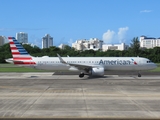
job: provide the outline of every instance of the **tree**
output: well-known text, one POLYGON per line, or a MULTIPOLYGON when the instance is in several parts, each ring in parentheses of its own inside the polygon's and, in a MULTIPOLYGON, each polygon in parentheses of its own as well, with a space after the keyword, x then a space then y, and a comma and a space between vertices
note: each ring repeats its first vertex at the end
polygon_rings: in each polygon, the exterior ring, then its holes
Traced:
POLYGON ((6 44, 2 45, 4 46, 0 46, 0 63, 5 63, 5 59, 10 58, 12 57, 9 43, 6 44))
POLYGON ((72 49, 69 45, 66 45, 64 48, 64 50, 69 51, 72 49))
MULTIPOLYGON (((81 57, 89 57, 93 56, 98 57, 110 57, 114 56, 117 57, 124 56, 122 57, 139 56, 144 57, 149 59, 154 62, 159 63, 160 61, 160 47, 156 47, 148 49, 142 48, 144 49, 140 49, 140 43, 138 39, 138 37, 134 37, 131 42, 130 47, 128 50, 120 51, 116 50, 112 50, 104 51, 104 52, 100 50, 96 51, 92 50, 80 51, 76 50, 73 48, 69 46, 67 46, 63 49, 61 49, 55 46, 53 46, 49 48, 40 49, 40 48, 36 46, 32 47, 31 45, 24 44, 23 46, 26 50, 27 52, 33 56, 40 56, 38 57, 44 56, 57 57, 57 53, 61 55, 66 57, 68 55, 72 57, 78 56, 81 57)), ((1 46, 0 47, 0 63, 5 63, 5 59, 9 58, 13 57, 12 56, 9 43, 8 43, 1 46)))
POLYGON ((131 45, 130 43, 131 47, 131 50, 134 56, 138 56, 139 55, 140 47, 140 43, 138 37, 134 37, 131 41, 131 45))

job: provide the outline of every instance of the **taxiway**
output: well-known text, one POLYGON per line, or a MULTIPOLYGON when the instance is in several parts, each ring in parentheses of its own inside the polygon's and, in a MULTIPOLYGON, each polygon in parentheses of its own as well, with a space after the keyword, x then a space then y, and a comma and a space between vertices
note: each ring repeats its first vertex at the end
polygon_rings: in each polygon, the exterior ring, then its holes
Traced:
POLYGON ((135 75, 131 76, 121 75, 106 75, 100 78, 90 78, 86 77, 81 79, 76 75, 51 75, 54 73, 0 73, 0 117, 3 118, 11 117, 14 118, 156 118, 160 118, 160 76, 156 75, 143 75, 143 77, 139 78, 135 75))

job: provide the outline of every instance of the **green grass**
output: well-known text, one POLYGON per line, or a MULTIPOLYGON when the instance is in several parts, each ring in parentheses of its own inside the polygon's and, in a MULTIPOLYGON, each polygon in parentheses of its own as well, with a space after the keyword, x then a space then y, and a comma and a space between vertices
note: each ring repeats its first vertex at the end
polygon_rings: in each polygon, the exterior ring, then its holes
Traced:
POLYGON ((152 72, 160 72, 160 68, 157 68, 153 70, 149 70, 152 72))
POLYGON ((19 67, 8 67, 4 68, 0 68, 0 72, 47 72, 44 70, 39 70, 31 68, 19 67))
POLYGON ((0 64, 0 68, 3 67, 21 67, 13 64, 9 64, 5 63, 7 64, 0 64))
MULTIPOLYGON (((52 72, 54 71, 44 70, 39 70, 32 68, 27 67, 23 67, 11 64, 0 64, 0 72, 52 72)), ((158 68, 151 70, 148 71, 155 72, 160 72, 160 63, 159 64, 158 62, 157 67, 158 68)))
POLYGON ((23 67, 11 64, 0 64, 0 72, 48 72, 45 70, 39 70, 32 68, 27 67, 23 67))

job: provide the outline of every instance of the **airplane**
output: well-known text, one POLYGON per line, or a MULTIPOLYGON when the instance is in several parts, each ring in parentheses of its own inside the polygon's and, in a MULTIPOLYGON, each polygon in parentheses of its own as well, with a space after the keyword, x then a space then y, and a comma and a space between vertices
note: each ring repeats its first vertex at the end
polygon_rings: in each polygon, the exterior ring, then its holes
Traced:
POLYGON ((83 75, 96 76, 104 76, 104 71, 113 70, 120 70, 134 71, 138 71, 138 77, 141 77, 141 75, 140 71, 145 70, 149 70, 153 69, 157 67, 155 63, 151 62, 149 59, 141 57, 62 57, 58 54, 57 53, 57 57, 50 57, 46 56, 40 57, 34 57, 29 54, 17 40, 13 37, 8 37, 9 42, 13 58, 6 59, 6 62, 13 63, 16 65, 24 66, 27 67, 31 67, 36 69, 51 70, 63 70, 80 71, 79 77, 81 78, 85 76, 83 75))

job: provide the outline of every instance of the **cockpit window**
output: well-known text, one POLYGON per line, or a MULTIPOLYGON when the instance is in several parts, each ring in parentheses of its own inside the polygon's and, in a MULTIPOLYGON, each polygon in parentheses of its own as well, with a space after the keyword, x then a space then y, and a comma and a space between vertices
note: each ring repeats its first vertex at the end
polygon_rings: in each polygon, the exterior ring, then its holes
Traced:
POLYGON ((151 63, 151 61, 147 61, 147 63, 151 63))

